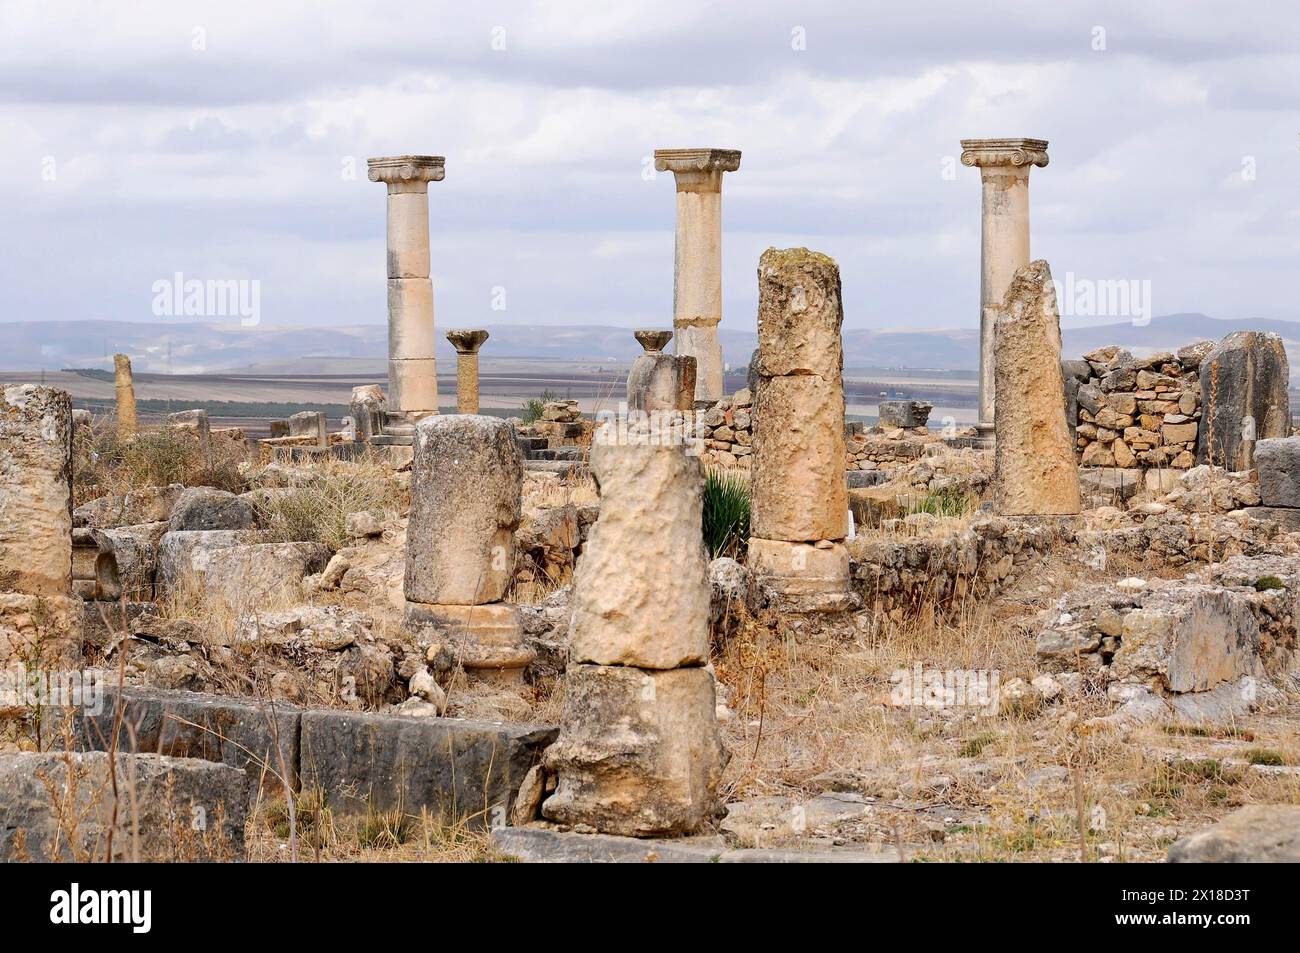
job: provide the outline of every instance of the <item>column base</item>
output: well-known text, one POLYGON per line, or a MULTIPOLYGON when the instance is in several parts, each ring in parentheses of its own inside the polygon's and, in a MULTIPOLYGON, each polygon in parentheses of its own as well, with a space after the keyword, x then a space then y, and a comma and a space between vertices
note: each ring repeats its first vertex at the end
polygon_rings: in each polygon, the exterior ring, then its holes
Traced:
POLYGON ((804 613, 830 613, 851 611, 860 607, 861 599, 852 591, 847 550, 842 542, 823 541, 815 543, 793 542, 750 537, 747 563, 760 583, 776 597, 779 608, 786 611, 804 613))
POLYGON ((426 657, 431 661, 444 653, 474 676, 481 679, 511 683, 522 682, 524 667, 535 658, 535 652, 525 644, 517 606, 501 603, 472 606, 427 604, 407 600, 403 626, 413 633, 431 635, 426 657))

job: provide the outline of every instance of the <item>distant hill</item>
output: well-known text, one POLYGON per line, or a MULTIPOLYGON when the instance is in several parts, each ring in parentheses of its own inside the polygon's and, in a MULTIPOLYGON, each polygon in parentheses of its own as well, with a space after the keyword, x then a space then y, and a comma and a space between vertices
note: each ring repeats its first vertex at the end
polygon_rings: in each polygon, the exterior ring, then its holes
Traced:
MULTIPOLYGON (((330 374, 362 362, 381 362, 386 358, 387 330, 383 324, 309 328, 242 327, 235 324, 93 321, 29 321, 0 323, 0 370, 110 368, 113 352, 128 352, 137 371, 152 373, 201 374, 252 368, 299 374, 330 374)), ((1140 354, 1177 347, 1201 339, 1218 339, 1240 328, 1275 331, 1286 340, 1294 369, 1300 373, 1300 322, 1257 319, 1224 321, 1192 313, 1162 316, 1141 327, 1126 323, 1068 329, 1063 334, 1065 357, 1074 357, 1102 345, 1119 344, 1140 354)), ((844 331, 845 364, 853 368, 975 371, 978 361, 977 329, 901 329, 873 330, 849 328, 844 331)), ((641 350, 628 327, 488 325, 491 336, 482 353, 484 359, 518 359, 622 363, 633 360, 641 350)), ((728 362, 737 367, 745 365, 757 342, 755 333, 724 328, 720 335, 728 362)), ((451 361, 455 351, 445 342, 440 342, 440 355, 451 361)))

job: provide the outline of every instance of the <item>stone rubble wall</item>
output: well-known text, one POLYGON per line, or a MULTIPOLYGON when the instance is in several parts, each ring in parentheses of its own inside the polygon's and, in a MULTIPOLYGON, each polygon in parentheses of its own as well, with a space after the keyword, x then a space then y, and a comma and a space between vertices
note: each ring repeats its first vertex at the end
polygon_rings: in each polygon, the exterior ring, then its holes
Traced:
MULTIPOLYGON (((752 391, 745 387, 730 397, 725 397, 703 414, 701 436, 703 441, 702 462, 707 466, 748 470, 751 466, 754 409, 752 391)), ((869 471, 910 463, 920 458, 928 445, 940 443, 940 437, 926 428, 866 427, 860 422, 847 422, 845 429, 846 450, 845 469, 869 471)))
POLYGON ((1067 417, 1073 429, 1079 462, 1081 467, 1113 467, 1143 471, 1151 469, 1187 470, 1195 466, 1199 422, 1202 416, 1201 389, 1197 368, 1212 342, 1203 342, 1180 349, 1176 356, 1168 351, 1138 360, 1119 347, 1102 348, 1086 354, 1082 360, 1062 362, 1067 384, 1067 417))

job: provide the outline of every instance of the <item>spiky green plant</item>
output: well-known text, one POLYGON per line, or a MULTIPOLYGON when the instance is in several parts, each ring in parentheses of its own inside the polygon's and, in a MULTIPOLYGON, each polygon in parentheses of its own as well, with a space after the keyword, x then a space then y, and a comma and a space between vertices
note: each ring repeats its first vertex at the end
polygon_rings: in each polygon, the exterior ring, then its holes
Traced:
POLYGON ((735 474, 712 469, 706 476, 703 497, 703 535, 711 558, 726 556, 735 557, 747 547, 750 528, 750 489, 747 481, 735 474))
POLYGON ((547 402, 559 400, 559 395, 555 392, 548 389, 543 391, 539 397, 529 399, 524 406, 525 413, 523 418, 525 423, 533 423, 541 419, 547 402))

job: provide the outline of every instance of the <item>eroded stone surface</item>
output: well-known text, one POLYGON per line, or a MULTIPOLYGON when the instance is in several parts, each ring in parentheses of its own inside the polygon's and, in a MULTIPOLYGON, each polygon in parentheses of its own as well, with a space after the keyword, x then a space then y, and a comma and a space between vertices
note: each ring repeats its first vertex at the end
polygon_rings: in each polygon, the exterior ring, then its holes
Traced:
POLYGON ((1081 500, 1072 443, 1064 414, 1064 388, 1060 367, 1060 331, 1055 292, 1048 263, 1039 260, 1019 270, 1009 286, 995 330, 996 392, 995 414, 996 456, 994 484, 996 507, 1003 515, 1060 515, 1080 512, 1081 500))
POLYGON ((37 595, 66 596, 71 592, 72 536, 71 473, 71 407, 68 393, 37 385, 10 385, 0 390, 0 588, 37 595))
POLYGON ((521 518, 522 458, 511 425, 503 419, 473 415, 450 415, 423 419, 416 428, 414 469, 411 484, 411 513, 408 527, 405 590, 407 600, 429 604, 472 605, 498 601, 504 596, 514 570, 514 535, 521 518))
POLYGON ((702 542, 702 475, 699 462, 678 447, 613 445, 597 442, 591 448, 591 465, 601 492, 601 508, 576 569, 571 632, 571 661, 665 669, 706 663, 708 656, 709 591, 705 553, 702 542))
POLYGON ((1288 387, 1289 367, 1284 342, 1280 336, 1272 332, 1238 331, 1228 335, 1206 354, 1199 368, 1203 406, 1203 415, 1198 437, 1197 462, 1220 465, 1232 471, 1251 469, 1255 440, 1289 436, 1290 426, 1288 387))
POLYGON ((570 665, 566 677, 566 696, 560 738, 543 756, 546 769, 559 777, 555 791, 542 805, 542 817, 559 823, 588 825, 604 833, 641 837, 691 833, 720 812, 716 787, 728 757, 717 733, 713 674, 703 667, 650 671, 625 666, 570 665))

